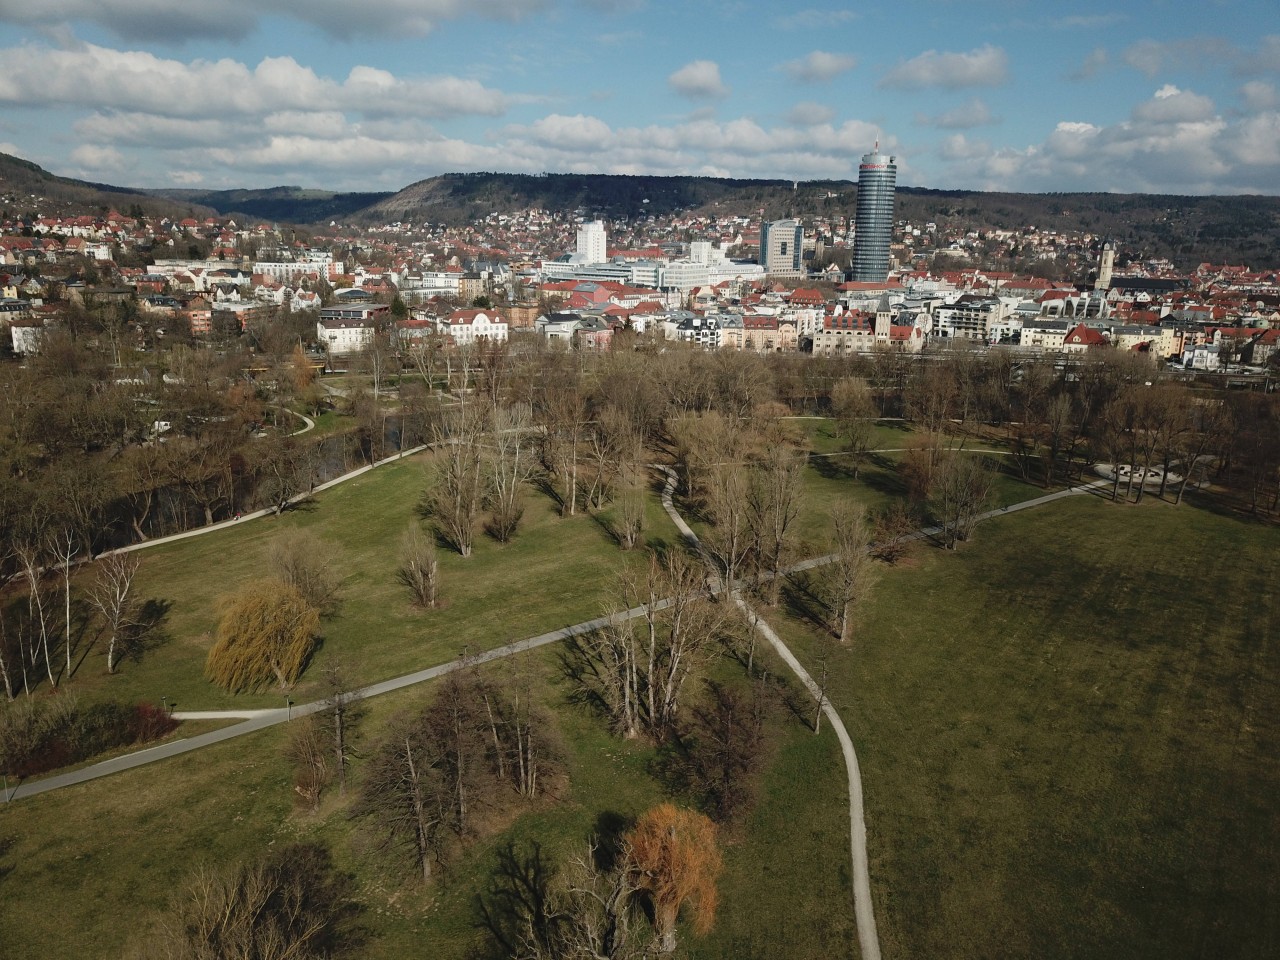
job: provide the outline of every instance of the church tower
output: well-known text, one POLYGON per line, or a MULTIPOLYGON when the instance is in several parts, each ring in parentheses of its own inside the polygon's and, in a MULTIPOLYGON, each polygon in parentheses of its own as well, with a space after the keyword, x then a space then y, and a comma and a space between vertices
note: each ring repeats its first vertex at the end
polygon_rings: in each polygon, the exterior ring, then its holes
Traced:
POLYGON ((1110 288, 1114 266, 1115 252, 1114 241, 1108 240, 1103 244, 1095 287, 1096 290, 1105 292, 1110 288))

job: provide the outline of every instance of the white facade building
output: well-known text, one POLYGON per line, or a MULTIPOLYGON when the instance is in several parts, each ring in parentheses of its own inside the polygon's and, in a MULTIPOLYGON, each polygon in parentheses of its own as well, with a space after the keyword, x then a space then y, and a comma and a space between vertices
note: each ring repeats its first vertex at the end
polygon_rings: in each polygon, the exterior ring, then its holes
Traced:
POLYGON ((499 313, 477 309, 465 309, 456 311, 444 322, 443 331, 458 345, 472 344, 480 341, 503 342, 508 339, 508 323, 499 313))
POLYGON ((576 252, 584 263, 591 264, 603 263, 607 261, 607 235, 603 221, 596 220, 582 223, 577 230, 576 252))

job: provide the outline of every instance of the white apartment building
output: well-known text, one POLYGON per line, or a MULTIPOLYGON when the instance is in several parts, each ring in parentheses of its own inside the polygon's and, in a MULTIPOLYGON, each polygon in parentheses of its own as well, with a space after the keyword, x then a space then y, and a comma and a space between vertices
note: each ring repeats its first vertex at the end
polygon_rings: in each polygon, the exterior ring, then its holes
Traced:
POLYGON ((582 263, 593 264, 605 263, 608 259, 607 252, 607 235, 603 222, 598 220, 585 222, 580 225, 577 232, 576 252, 582 263))

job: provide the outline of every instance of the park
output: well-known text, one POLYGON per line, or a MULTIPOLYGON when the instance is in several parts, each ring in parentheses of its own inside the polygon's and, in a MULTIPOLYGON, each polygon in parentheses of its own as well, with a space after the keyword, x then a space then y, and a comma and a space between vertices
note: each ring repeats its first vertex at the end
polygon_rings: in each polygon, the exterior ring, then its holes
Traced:
MULTIPOLYGON (((630 837, 647 812, 667 803, 709 813, 719 826, 718 910, 708 926, 690 906, 679 913, 679 952, 691 957, 867 955, 855 917, 846 763, 831 723, 818 722, 813 695, 720 591, 707 597, 703 560, 735 583, 802 666, 847 731, 861 768, 870 892, 878 948, 884 956, 1266 956, 1278 932, 1270 903, 1280 855, 1272 829, 1277 782, 1276 528, 1257 489, 1209 478, 1207 456, 1180 454, 1168 488, 1125 497, 1118 475, 1094 472, 1087 448, 1133 450, 1145 427, 1070 442, 1027 438, 1025 421, 999 428, 937 415, 924 391, 905 419, 837 409, 796 418, 774 410, 727 425, 704 412, 673 418, 633 473, 641 542, 624 550, 625 483, 570 510, 554 452, 546 480, 529 486, 512 536, 476 535, 467 555, 438 539, 439 603, 423 606, 402 577, 406 529, 433 530, 426 499, 467 437, 459 432, 276 510, 139 550, 135 594, 164 608, 152 643, 108 674, 94 643, 55 696, 158 705, 183 720, 166 742, 179 744, 235 725, 241 712, 272 719, 240 737, 55 790, 14 797, 0 809, 0 940, 32 957, 145 955, 146 938, 200 865, 230 865, 303 844, 323 848, 349 889, 354 956, 506 956, 522 922, 512 884, 542 871, 552 887, 587 849, 630 837), (513 723, 540 746, 537 790, 480 780, 468 821, 431 848, 429 880, 361 805, 388 736, 447 704, 467 682, 516 707, 513 723), (236 694, 209 680, 205 667, 228 597, 268 575, 283 537, 296 537, 336 575, 332 604, 297 682, 256 684, 236 694), (639 626, 660 609, 642 598, 648 581, 665 597, 687 595, 701 622, 677 713, 639 712, 625 733, 609 685, 591 680, 598 635, 616 627, 625 608, 639 626), (332 710, 327 678, 340 669, 348 691, 456 663, 459 670, 360 698, 345 791, 330 782, 304 798, 296 753, 309 708, 332 710), (873 562, 840 635, 833 634, 833 534, 840 505, 862 511, 873 562), (728 711, 753 718, 720 729, 753 731, 730 790, 708 778, 705 746, 728 711), (757 534, 748 550, 733 535, 758 499, 759 516, 789 516, 783 550, 757 534), (794 485, 786 507, 764 499, 767 480, 794 485), (24 938, 57 920, 57 938, 24 938), (698 554, 680 529, 683 521, 706 547, 698 554), (1194 471, 1197 482, 1184 499, 1178 481, 1194 471)), ((659 630, 674 637, 678 623, 663 609, 659 630)))

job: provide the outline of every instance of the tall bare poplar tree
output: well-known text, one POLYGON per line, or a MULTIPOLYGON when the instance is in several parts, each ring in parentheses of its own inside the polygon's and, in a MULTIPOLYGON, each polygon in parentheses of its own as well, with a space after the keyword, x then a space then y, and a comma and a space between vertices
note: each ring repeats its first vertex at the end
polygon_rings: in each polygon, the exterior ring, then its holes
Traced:
POLYGON ((476 405, 468 405, 449 416, 437 431, 436 442, 438 449, 434 483, 428 495, 431 512, 441 536, 464 557, 470 556, 473 547, 476 521, 483 493, 483 440, 485 425, 483 414, 476 405))
POLYGON ((861 508, 840 503, 830 514, 834 560, 830 567, 828 586, 833 617, 831 627, 833 634, 844 644, 852 640, 854 613, 858 605, 866 599, 875 580, 874 563, 870 552, 872 539, 871 529, 861 508))

